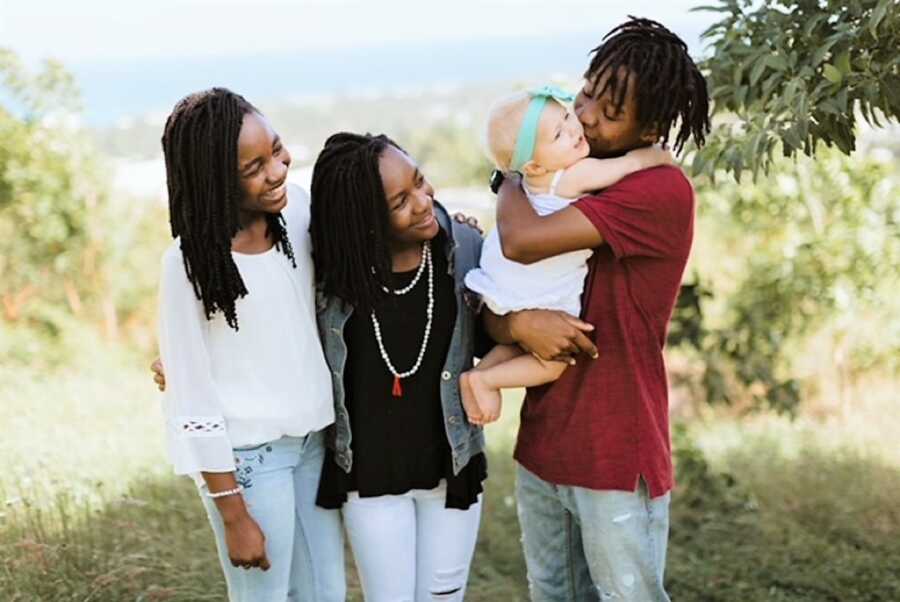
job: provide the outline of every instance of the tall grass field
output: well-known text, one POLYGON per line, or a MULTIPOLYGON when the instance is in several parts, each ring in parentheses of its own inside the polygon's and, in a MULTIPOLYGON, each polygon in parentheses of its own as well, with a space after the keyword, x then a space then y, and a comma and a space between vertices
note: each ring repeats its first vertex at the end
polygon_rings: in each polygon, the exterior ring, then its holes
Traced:
MULTIPOLYGON (((60 601, 197 601, 226 599, 208 523, 190 481, 173 476, 164 456, 159 395, 151 381, 146 358, 87 339, 78 352, 49 372, 38 367, 0 366, 0 598, 3 602, 60 601)), ((674 438, 679 485, 673 495, 667 582, 673 601, 722 601, 897 602, 900 596, 900 414, 895 407, 896 389, 884 384, 830 415, 789 419, 765 414, 740 417, 708 410, 676 423, 674 438)), ((489 473, 482 526, 466 600, 487 602, 529 599, 513 492, 514 464, 511 458, 521 392, 507 395, 502 421, 489 427, 489 473)), ((350 600, 362 600, 349 553, 350 600)))

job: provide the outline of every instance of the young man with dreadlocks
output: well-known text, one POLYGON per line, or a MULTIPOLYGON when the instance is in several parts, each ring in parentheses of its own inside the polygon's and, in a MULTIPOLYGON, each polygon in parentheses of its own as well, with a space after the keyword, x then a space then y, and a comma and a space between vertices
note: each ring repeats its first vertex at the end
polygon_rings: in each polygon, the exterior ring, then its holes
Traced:
MULTIPOLYGON (((662 166, 635 173, 554 213, 539 217, 524 195, 518 177, 508 177, 499 190, 498 225, 504 255, 521 263, 531 263, 567 252, 593 249, 580 317, 594 326, 599 357, 578 362, 551 384, 530 389, 523 407, 515 457, 518 461, 517 498, 532 599, 540 601, 604 599, 650 602, 669 601, 663 581, 668 532, 669 493, 673 485, 666 378, 663 351, 668 325, 692 243, 695 199, 689 182, 678 167, 662 166)), ((619 156, 632 149, 668 140, 674 126, 673 148, 678 153, 690 137, 701 146, 709 129, 707 88, 682 39, 655 21, 633 18, 610 32, 593 54, 574 107, 590 145, 590 156, 599 158, 619 156)), ((494 339, 506 343, 516 342, 544 359, 565 358, 586 347, 583 334, 567 316, 527 311, 487 321, 494 339)))
POLYGON ((298 600, 338 602, 345 598, 343 547, 339 514, 314 505, 324 454, 323 429, 335 420, 330 375, 317 333, 309 234, 309 199, 303 191, 286 183, 291 157, 264 117, 242 97, 225 89, 215 88, 184 97, 175 107, 166 124, 162 142, 166 162, 171 228, 175 240, 162 257, 159 339, 161 357, 166 369, 165 407, 169 453, 177 473, 194 475, 213 530, 231 601, 246 602, 298 600))

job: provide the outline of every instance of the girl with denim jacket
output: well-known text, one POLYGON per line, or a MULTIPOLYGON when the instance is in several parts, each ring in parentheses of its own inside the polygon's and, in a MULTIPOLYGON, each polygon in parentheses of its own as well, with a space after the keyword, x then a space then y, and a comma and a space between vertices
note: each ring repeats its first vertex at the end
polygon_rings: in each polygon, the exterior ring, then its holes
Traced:
POLYGON ((312 181, 311 232, 319 297, 318 314, 320 333, 332 375, 336 422, 329 436, 317 503, 327 508, 341 508, 366 600, 462 600, 475 545, 481 512, 482 481, 486 478, 483 431, 465 419, 458 384, 458 375, 472 366, 477 339, 483 340, 476 310, 464 295, 464 275, 478 264, 482 237, 472 228, 450 219, 413 159, 388 137, 339 133, 329 138, 316 163, 312 181))

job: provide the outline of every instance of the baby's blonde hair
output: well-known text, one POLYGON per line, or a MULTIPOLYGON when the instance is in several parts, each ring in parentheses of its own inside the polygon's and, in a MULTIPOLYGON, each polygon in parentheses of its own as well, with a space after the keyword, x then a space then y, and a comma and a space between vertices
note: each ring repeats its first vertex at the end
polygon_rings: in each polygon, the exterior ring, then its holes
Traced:
POLYGON ((493 104, 488 115, 485 135, 486 146, 490 157, 498 168, 505 171, 510 169, 519 130, 531 99, 530 95, 524 91, 502 98, 493 104))

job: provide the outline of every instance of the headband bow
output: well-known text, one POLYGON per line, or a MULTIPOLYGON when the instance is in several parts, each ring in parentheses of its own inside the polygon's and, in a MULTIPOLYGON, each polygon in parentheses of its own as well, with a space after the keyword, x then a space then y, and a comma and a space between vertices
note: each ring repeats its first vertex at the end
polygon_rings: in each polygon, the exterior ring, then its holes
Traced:
POLYGON ((547 102, 551 98, 563 103, 568 103, 574 101, 575 95, 556 86, 547 85, 528 91, 531 99, 517 136, 515 148, 510 168, 515 171, 519 170, 532 158, 536 143, 538 126, 541 114, 547 102))

